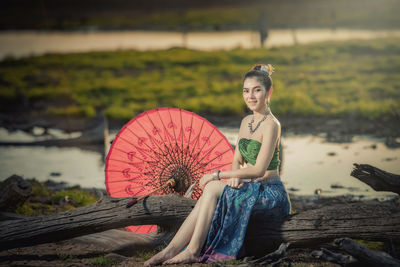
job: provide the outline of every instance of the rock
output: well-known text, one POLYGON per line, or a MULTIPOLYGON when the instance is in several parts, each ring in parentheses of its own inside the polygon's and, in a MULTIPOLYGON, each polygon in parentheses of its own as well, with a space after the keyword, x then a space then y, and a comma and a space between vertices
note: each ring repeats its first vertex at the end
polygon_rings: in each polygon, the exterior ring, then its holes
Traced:
POLYGON ((333 189, 341 189, 345 187, 339 184, 331 184, 330 188, 331 187, 333 189))
POLYGON ((5 211, 14 210, 18 205, 22 205, 26 200, 26 199, 32 195, 32 188, 31 184, 20 176, 14 174, 6 179, 5 181, 1 183, 0 190, 0 210, 5 211))
POLYGON ((289 187, 291 188, 288 188, 288 190, 293 192, 298 191, 300 190, 298 189, 293 187, 289 187))

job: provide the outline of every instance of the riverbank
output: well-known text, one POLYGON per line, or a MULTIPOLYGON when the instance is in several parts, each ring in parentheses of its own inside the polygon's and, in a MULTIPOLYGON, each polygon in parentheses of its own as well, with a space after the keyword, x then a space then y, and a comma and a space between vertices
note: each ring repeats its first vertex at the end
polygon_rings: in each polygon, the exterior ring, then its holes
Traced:
POLYGON ((269 63, 276 67, 273 75, 274 91, 271 102, 271 108, 278 116, 335 118, 363 118, 383 121, 398 116, 400 108, 400 95, 398 88, 400 81, 398 76, 400 43, 398 38, 383 38, 374 40, 333 42, 268 49, 236 49, 228 51, 199 51, 177 48, 159 51, 140 52, 135 50, 107 52, 56 54, 19 59, 8 58, 0 62, 0 113, 2 121, 13 123, 20 118, 30 121, 34 119, 54 117, 68 121, 78 118, 92 119, 98 112, 102 112, 111 120, 126 121, 145 110, 168 106, 186 109, 200 114, 229 115, 241 116, 247 111, 241 95, 241 76, 256 62, 269 63))
MULTIPOLYGON (((355 115, 351 116, 322 116, 282 115, 274 113, 282 125, 282 135, 310 135, 321 136, 325 138, 327 142, 341 143, 352 142, 352 138, 357 135, 366 135, 372 137, 385 139, 385 143, 388 147, 395 148, 400 147, 400 140, 397 139, 400 135, 400 117, 396 116, 371 119, 366 118, 355 115)), ((28 115, 19 117, 20 118, 6 116, 0 117, 0 126, 11 131, 21 130, 30 133, 32 132, 34 127, 45 128, 56 128, 68 133, 84 132, 94 128, 103 122, 98 118, 91 119, 86 118, 68 117, 37 117, 28 115)), ((199 114, 218 127, 239 129, 241 119, 246 115, 220 115, 201 113, 199 114)), ((129 120, 124 120, 108 119, 108 125, 110 130, 115 132, 120 130, 129 120)))

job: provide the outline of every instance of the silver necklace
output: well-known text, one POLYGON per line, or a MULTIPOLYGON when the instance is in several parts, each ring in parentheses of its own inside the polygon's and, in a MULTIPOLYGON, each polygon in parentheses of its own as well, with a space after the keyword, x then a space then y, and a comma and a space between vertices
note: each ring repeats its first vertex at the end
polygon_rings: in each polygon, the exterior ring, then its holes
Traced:
POLYGON ((266 118, 270 112, 266 113, 260 121, 259 121, 253 131, 252 126, 252 125, 254 122, 254 115, 253 113, 253 117, 251 121, 251 122, 248 123, 248 127, 249 127, 250 134, 252 134, 258 129, 260 125, 266 118))

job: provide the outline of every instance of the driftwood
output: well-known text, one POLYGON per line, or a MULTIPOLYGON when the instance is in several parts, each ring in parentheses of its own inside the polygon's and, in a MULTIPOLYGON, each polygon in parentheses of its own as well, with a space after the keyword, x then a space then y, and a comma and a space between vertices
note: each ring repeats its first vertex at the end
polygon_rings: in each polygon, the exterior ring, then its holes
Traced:
POLYGON ((153 196, 143 200, 128 210, 125 207, 130 198, 115 198, 105 197, 94 204, 62 213, 46 216, 31 217, 26 219, 0 222, 0 250, 58 241, 89 234, 131 225, 157 224, 167 228, 172 227, 182 222, 190 212, 194 206, 196 201, 194 200, 173 195, 167 196, 153 196))
POLYGON ((346 266, 356 262, 358 261, 350 255, 344 255, 340 253, 336 253, 324 248, 321 248, 321 250, 316 250, 311 253, 312 256, 321 260, 326 261, 327 261, 339 264, 342 266, 346 266))
MULTIPOLYGON (((130 225, 157 224, 166 228, 173 227, 180 224, 190 212, 197 201, 174 195, 166 196, 152 196, 139 202, 129 209, 124 208, 130 198, 113 198, 105 197, 95 204, 55 215, 35 217, 20 220, 6 221, 0 223, 0 250, 51 242, 53 242, 130 225)), ((289 242, 296 246, 306 246, 324 243, 343 236, 359 239, 376 240, 384 240, 389 239, 400 240, 400 208, 395 210, 392 206, 379 203, 353 203, 351 204, 341 204, 307 211, 294 215, 284 222, 268 222, 261 224, 259 219, 251 218, 246 237, 246 251, 250 251, 256 255, 265 254, 266 250, 274 250, 278 244, 289 242), (272 247, 257 246, 261 243, 270 244, 272 247)))
POLYGON ((281 243, 290 243, 294 246, 301 247, 308 247, 332 241, 337 238, 346 236, 352 238, 370 240, 379 240, 383 241, 391 239, 400 240, 400 235, 398 223, 400 219, 400 208, 389 204, 381 203, 368 203, 359 202, 348 204, 339 204, 302 212, 293 216, 282 223, 276 223, 272 222, 263 224, 256 218, 252 219, 247 230, 246 245, 250 246, 245 251, 256 251, 257 254, 261 252, 257 246, 252 247, 253 241, 263 241, 267 244, 274 243, 275 247, 281 243))
POLYGON ((339 238, 334 241, 336 245, 337 245, 342 249, 362 262, 369 263, 367 264, 372 264, 375 266, 400 266, 400 260, 394 258, 385 252, 368 249, 368 248, 354 241, 349 238, 339 238))
POLYGON ((12 175, 0 184, 0 210, 2 211, 13 210, 20 204, 24 203, 27 198, 32 194, 32 188, 31 184, 18 175, 12 175))
POLYGON ((282 243, 277 250, 257 259, 247 259, 246 262, 247 262, 249 266, 256 264, 265 266, 265 265, 269 264, 273 266, 282 262, 286 253, 286 251, 289 245, 289 243, 282 243))
POLYGON ((158 231, 147 234, 134 234, 123 229, 112 229, 103 232, 77 237, 69 240, 75 244, 88 244, 93 245, 106 251, 109 253, 117 253, 126 256, 132 256, 138 252, 143 251, 152 251, 155 249, 163 247, 170 242, 175 234, 175 231, 158 231))
POLYGON ((387 191, 394 192, 400 195, 400 175, 393 174, 379 169, 370 165, 366 164, 358 164, 354 163, 355 169, 351 173, 352 176, 371 186, 374 190, 379 191, 387 191))

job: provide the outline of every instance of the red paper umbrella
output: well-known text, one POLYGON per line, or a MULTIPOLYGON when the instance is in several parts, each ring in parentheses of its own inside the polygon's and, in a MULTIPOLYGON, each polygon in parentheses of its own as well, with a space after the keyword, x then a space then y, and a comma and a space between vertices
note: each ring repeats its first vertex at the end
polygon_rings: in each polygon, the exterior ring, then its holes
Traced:
MULTIPOLYGON (((105 183, 108 194, 113 197, 145 196, 150 193, 159 195, 160 194, 178 193, 184 195, 190 186, 196 182, 205 174, 218 169, 222 171, 230 170, 234 152, 233 148, 225 137, 218 129, 205 119, 191 112, 175 108, 160 108, 144 112, 131 120, 119 131, 113 142, 106 159, 105 174, 105 183), (152 193, 156 188, 160 189, 152 193), (167 182, 171 186, 166 186, 167 182)), ((155 225, 148 226, 131 226, 126 228, 130 231, 141 233, 148 233, 157 229, 155 225)), ((198 200, 202 192, 197 182, 190 197, 198 200)))

